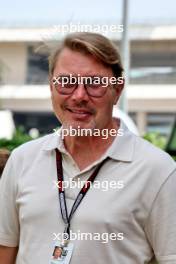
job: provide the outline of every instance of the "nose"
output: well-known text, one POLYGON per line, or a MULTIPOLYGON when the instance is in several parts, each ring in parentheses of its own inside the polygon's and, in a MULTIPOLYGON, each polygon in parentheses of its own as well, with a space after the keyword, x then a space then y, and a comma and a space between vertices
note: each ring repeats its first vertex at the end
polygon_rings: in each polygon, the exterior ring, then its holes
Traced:
POLYGON ((89 100, 89 96, 88 95, 84 84, 78 84, 78 86, 73 93, 72 98, 73 99, 77 101, 87 101, 89 100))

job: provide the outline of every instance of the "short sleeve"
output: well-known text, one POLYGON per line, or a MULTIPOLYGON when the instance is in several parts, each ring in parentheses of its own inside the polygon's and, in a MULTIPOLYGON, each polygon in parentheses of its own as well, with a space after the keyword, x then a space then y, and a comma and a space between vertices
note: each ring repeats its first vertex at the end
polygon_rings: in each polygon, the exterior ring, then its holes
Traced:
POLYGON ((16 205, 17 181, 16 176, 17 172, 17 168, 15 168, 13 160, 13 155, 12 153, 7 162, 0 180, 0 245, 12 247, 14 247, 18 246, 19 236, 19 231, 18 210, 16 205))
POLYGON ((162 185, 157 195, 152 207, 146 226, 146 232, 148 239, 150 242, 154 251, 155 256, 160 264, 176 264, 176 169, 167 178, 167 179, 162 185))

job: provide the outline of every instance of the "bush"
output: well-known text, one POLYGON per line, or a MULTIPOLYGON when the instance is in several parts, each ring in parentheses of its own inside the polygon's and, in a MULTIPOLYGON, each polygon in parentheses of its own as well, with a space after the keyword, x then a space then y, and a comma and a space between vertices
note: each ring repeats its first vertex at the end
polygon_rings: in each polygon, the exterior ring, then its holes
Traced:
POLYGON ((167 140, 166 137, 163 136, 156 132, 149 132, 147 133, 142 137, 147 140, 156 146, 164 150, 166 145, 167 140))
POLYGON ((21 127, 19 127, 15 132, 11 140, 4 138, 0 139, 0 148, 7 149, 10 151, 11 151, 15 148, 24 143, 33 139, 31 136, 25 133, 23 128, 21 127))
POLYGON ((10 155, 10 152, 17 147, 22 144, 33 139, 32 137, 25 133, 23 128, 21 127, 19 127, 15 132, 12 138, 12 139, 1 138, 0 141, 0 177, 2 173, 6 163, 10 155))

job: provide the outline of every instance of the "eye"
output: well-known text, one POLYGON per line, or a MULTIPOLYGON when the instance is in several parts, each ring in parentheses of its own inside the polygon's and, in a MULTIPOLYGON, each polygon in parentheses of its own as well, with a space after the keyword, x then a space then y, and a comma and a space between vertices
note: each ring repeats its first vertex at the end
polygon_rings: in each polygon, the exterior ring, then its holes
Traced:
POLYGON ((61 81, 61 84, 64 84, 69 83, 70 79, 69 81, 69 76, 62 76, 60 77, 61 81))
POLYGON ((69 83, 62 84, 62 87, 65 88, 76 88, 74 87, 78 85, 74 84, 67 82, 69 83))
POLYGON ((101 87, 101 79, 98 77, 89 77, 87 80, 87 86, 91 88, 96 89, 100 87, 101 87))
POLYGON ((60 84, 60 79, 59 81, 60 77, 53 77, 52 81, 53 85, 56 85, 60 84))
POLYGON ((69 76, 62 76, 61 81, 61 83, 62 87, 67 88, 75 88, 73 87, 77 86, 77 80, 72 78, 69 76))

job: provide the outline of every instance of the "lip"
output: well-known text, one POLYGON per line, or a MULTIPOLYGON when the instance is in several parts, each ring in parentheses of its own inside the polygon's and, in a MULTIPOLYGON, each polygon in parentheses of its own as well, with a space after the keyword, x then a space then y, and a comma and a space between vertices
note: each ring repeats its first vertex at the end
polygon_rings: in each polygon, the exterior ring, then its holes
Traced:
POLYGON ((84 119, 90 117, 92 114, 92 112, 86 109, 81 109, 67 108, 68 111, 76 118, 80 119, 84 119))

